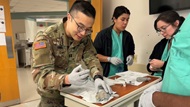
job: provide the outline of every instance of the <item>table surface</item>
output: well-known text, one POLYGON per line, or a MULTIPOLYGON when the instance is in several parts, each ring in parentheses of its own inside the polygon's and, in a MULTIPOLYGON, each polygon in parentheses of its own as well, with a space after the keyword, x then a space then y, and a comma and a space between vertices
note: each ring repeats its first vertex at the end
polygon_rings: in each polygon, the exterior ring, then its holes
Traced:
MULTIPOLYGON (((125 99, 132 97, 137 94, 139 94, 140 95, 145 89, 154 84, 160 81, 161 79, 162 78, 151 76, 146 76, 151 78, 151 80, 150 81, 144 82, 138 86, 134 86, 134 85, 127 84, 126 87, 124 87, 120 84, 116 84, 112 86, 111 85, 112 90, 116 92, 119 96, 120 97, 115 97, 106 103, 104 104, 97 103, 95 104, 89 103, 83 100, 82 97, 73 95, 71 94, 62 93, 60 94, 66 97, 64 98, 67 98, 72 99, 72 100, 85 105, 95 106, 99 107, 103 106, 107 107, 109 106, 113 106, 113 105, 123 101, 123 100, 127 100, 125 99)), ((115 76, 110 79, 113 79, 117 78, 120 76, 115 76)))

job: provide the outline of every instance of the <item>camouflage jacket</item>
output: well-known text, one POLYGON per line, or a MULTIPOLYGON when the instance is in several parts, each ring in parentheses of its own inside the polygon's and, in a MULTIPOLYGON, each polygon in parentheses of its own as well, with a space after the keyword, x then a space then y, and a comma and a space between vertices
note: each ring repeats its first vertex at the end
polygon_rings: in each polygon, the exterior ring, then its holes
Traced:
POLYGON ((84 38, 79 42, 75 41, 67 36, 64 30, 63 22, 60 22, 60 23, 50 26, 45 30, 43 32, 41 31, 37 34, 34 40, 32 50, 32 68, 34 69, 32 73, 33 77, 34 80, 37 85, 38 89, 37 88, 38 92, 41 96, 53 98, 51 97, 60 97, 60 91, 64 83, 64 79, 65 75, 71 73, 74 68, 80 64, 85 65, 91 72, 91 77, 94 77, 95 74, 99 74, 102 75, 102 68, 99 61, 96 56, 96 51, 94 47, 93 46, 90 36, 87 36, 84 38))

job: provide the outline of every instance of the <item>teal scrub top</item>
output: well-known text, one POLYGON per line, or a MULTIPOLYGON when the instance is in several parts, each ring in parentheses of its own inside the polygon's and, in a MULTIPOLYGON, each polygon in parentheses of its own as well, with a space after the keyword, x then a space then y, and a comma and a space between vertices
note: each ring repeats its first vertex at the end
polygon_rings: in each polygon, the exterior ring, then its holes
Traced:
POLYGON ((163 92, 170 93, 178 95, 190 96, 190 13, 187 18, 185 20, 180 28, 180 31, 175 35, 174 36, 170 50, 170 53, 166 68, 161 91, 163 92))
MULTIPOLYGON (((111 57, 117 57, 121 59, 123 61, 124 60, 123 56, 123 52, 122 41, 123 33, 122 31, 118 37, 118 35, 112 28, 112 52, 111 57)), ((123 72, 124 71, 124 67, 123 63, 121 64, 120 64, 116 66, 112 64, 110 64, 110 71, 108 76, 112 76, 119 72, 123 72)))

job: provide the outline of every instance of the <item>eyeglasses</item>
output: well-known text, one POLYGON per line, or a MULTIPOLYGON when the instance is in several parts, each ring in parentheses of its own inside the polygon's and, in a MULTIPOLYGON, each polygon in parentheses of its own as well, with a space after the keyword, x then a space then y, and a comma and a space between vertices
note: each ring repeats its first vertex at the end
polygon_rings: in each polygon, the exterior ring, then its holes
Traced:
POLYGON ((70 14, 75 23, 76 23, 78 32, 82 32, 85 31, 85 34, 88 35, 89 35, 93 32, 92 29, 85 29, 85 27, 84 26, 80 26, 76 21, 72 15, 70 14))
POLYGON ((161 27, 161 28, 157 30, 157 32, 160 36, 161 32, 166 32, 167 28, 172 24, 168 24, 167 26, 161 27))

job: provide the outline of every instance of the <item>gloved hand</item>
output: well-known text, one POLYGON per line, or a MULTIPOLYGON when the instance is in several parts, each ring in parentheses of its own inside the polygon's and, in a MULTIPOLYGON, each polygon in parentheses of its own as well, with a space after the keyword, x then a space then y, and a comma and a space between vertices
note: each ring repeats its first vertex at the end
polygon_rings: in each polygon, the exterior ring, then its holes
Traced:
POLYGON ((109 99, 111 94, 113 93, 112 90, 109 85, 106 84, 105 81, 99 78, 96 78, 95 81, 95 89, 97 94, 96 95, 96 100, 99 101, 104 101, 109 99))
POLYGON ((108 99, 112 96, 106 92, 105 91, 104 89, 101 89, 97 92, 96 96, 96 100, 100 102, 101 101, 105 101, 110 100, 108 99))
POLYGON ((134 56, 130 55, 128 57, 127 55, 126 62, 127 65, 132 65, 133 63, 133 57, 134 56))
POLYGON ((124 62, 119 58, 117 57, 108 57, 110 58, 107 58, 111 60, 107 60, 114 65, 118 65, 124 62))
POLYGON ((104 89, 106 93, 112 94, 113 93, 111 88, 107 83, 106 85, 105 81, 99 78, 96 78, 94 82, 95 86, 96 93, 99 92, 100 89, 104 89))
POLYGON ((81 66, 80 64, 79 67, 78 65, 75 69, 74 67, 73 71, 68 75, 68 79, 70 83, 71 84, 80 86, 78 85, 85 85, 83 84, 87 83, 89 74, 90 72, 90 70, 86 69, 85 71, 81 66))
POLYGON ((152 96, 155 91, 161 91, 162 82, 160 82, 151 86, 145 90, 144 91, 140 97, 139 103, 138 107, 155 107, 155 106, 152 101, 152 96))

